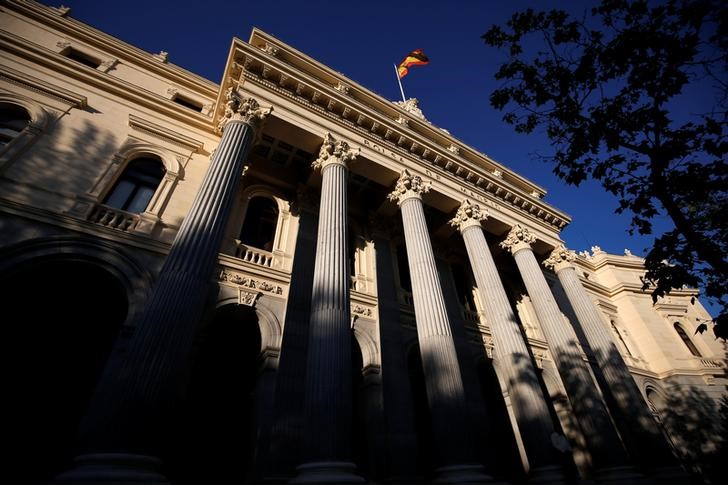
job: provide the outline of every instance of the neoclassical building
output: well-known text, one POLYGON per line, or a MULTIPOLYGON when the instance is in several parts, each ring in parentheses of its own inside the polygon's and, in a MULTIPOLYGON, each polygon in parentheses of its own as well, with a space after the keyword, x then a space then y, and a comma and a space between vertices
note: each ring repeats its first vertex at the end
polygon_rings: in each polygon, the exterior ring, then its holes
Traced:
POLYGON ((577 255, 559 238, 570 217, 545 201, 545 190, 428 122, 415 101, 390 102, 267 33, 254 29, 248 42, 233 39, 220 86, 168 62, 167 53, 150 54, 73 19, 67 9, 16 0, 0 2, 0 279, 6 352, 4 434, 12 483, 525 483, 686 483, 708 478, 725 438, 716 417, 726 395, 725 345, 695 330, 710 317, 688 288, 655 303, 641 288, 643 261, 637 256, 607 254, 596 247, 577 255))

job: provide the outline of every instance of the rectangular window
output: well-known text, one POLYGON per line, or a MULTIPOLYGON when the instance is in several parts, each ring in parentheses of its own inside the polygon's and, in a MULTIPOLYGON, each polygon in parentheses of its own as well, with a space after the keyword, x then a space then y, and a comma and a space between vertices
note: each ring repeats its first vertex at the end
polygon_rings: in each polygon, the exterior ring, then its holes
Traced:
POLYGON ((202 104, 185 97, 177 95, 174 96, 173 101, 187 108, 198 112, 202 112, 202 104))
POLYGON ((72 48, 70 48, 63 54, 68 58, 92 68, 96 69, 101 65, 101 61, 87 54, 72 48))

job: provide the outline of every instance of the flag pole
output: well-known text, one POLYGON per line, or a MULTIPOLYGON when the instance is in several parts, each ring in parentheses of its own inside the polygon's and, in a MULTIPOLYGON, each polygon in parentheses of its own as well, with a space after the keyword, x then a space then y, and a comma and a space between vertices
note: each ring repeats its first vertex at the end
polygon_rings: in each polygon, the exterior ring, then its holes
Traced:
POLYGON ((401 90, 402 100, 403 102, 407 102, 406 101, 402 85, 398 70, 396 64, 394 64, 395 73, 399 84, 400 92, 401 90))

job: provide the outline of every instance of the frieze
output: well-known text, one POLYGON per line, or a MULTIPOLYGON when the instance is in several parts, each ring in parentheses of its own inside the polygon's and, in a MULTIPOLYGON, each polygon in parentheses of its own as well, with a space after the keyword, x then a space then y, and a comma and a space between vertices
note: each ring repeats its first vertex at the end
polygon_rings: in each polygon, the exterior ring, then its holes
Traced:
POLYGON ((372 309, 358 304, 355 304, 351 306, 351 313, 358 316, 367 317, 372 317, 373 313, 372 309))
MULTIPOLYGON (((560 230, 567 226, 568 220, 546 208, 539 207, 539 198, 537 190, 530 190, 522 195, 500 185, 505 182, 505 175, 499 166, 492 168, 483 173, 463 166, 461 161, 450 159, 451 156, 462 157, 461 153, 449 152, 450 146, 460 152, 461 148, 456 145, 439 147, 448 155, 444 157, 428 148, 414 144, 414 140, 407 138, 407 142, 397 145, 399 130, 395 131, 397 126, 401 127, 396 118, 391 120, 393 125, 387 126, 358 112, 359 110, 345 104, 347 100, 337 99, 336 109, 326 110, 327 102, 332 99, 332 95, 312 87, 304 90, 300 82, 297 90, 284 88, 272 80, 266 80, 260 75, 266 62, 259 58, 261 65, 256 68, 259 72, 245 71, 244 76, 300 103, 307 105, 327 116, 333 117, 352 128, 364 130, 369 134, 381 138, 383 143, 388 145, 408 156, 414 156, 433 164, 459 178, 469 185, 473 185, 505 201, 504 208, 512 206, 516 209, 524 212, 548 225, 560 230), (486 172, 493 179, 489 180, 483 178, 486 172), (443 167, 449 161, 451 169, 443 167), (415 152, 413 146, 419 149, 422 153, 415 152)), ((407 163, 401 155, 362 138, 361 144, 403 163, 407 163)), ((338 84, 331 86, 332 93, 344 94, 337 89, 338 84)), ((465 157, 471 163, 481 163, 471 161, 465 157)))
POLYGON ((281 286, 261 279, 257 279, 250 277, 222 270, 218 278, 219 281, 235 284, 246 288, 260 290, 264 292, 276 295, 283 295, 285 289, 281 286))

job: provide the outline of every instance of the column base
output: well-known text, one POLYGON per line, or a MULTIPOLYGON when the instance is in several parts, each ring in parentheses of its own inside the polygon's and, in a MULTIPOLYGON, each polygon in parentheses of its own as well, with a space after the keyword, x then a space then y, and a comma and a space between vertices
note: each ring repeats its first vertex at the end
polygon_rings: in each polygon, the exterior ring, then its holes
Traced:
POLYGON ((356 468, 354 464, 349 462, 333 462, 316 462, 303 464, 297 467, 298 475, 288 483, 293 484, 346 484, 350 483, 361 484, 365 483, 364 479, 355 473, 356 468))
POLYGON ((101 453, 80 455, 74 459, 74 464, 73 468, 61 474, 51 481, 50 484, 98 484, 111 483, 120 485, 131 484, 169 485, 170 481, 161 473, 162 461, 156 457, 121 453, 101 453))
POLYGON ((594 475, 594 480, 598 483, 611 483, 643 485, 652 483, 652 481, 636 470, 631 466, 617 466, 617 467, 598 469, 594 475))
POLYGON ((430 483, 440 485, 471 484, 491 484, 496 483, 490 475, 486 474, 482 465, 472 464, 474 465, 458 465, 442 467, 435 470, 435 478, 430 483))
POLYGON ((562 467, 557 465, 545 466, 530 470, 528 478, 528 483, 535 484, 562 484, 566 482, 562 467))

